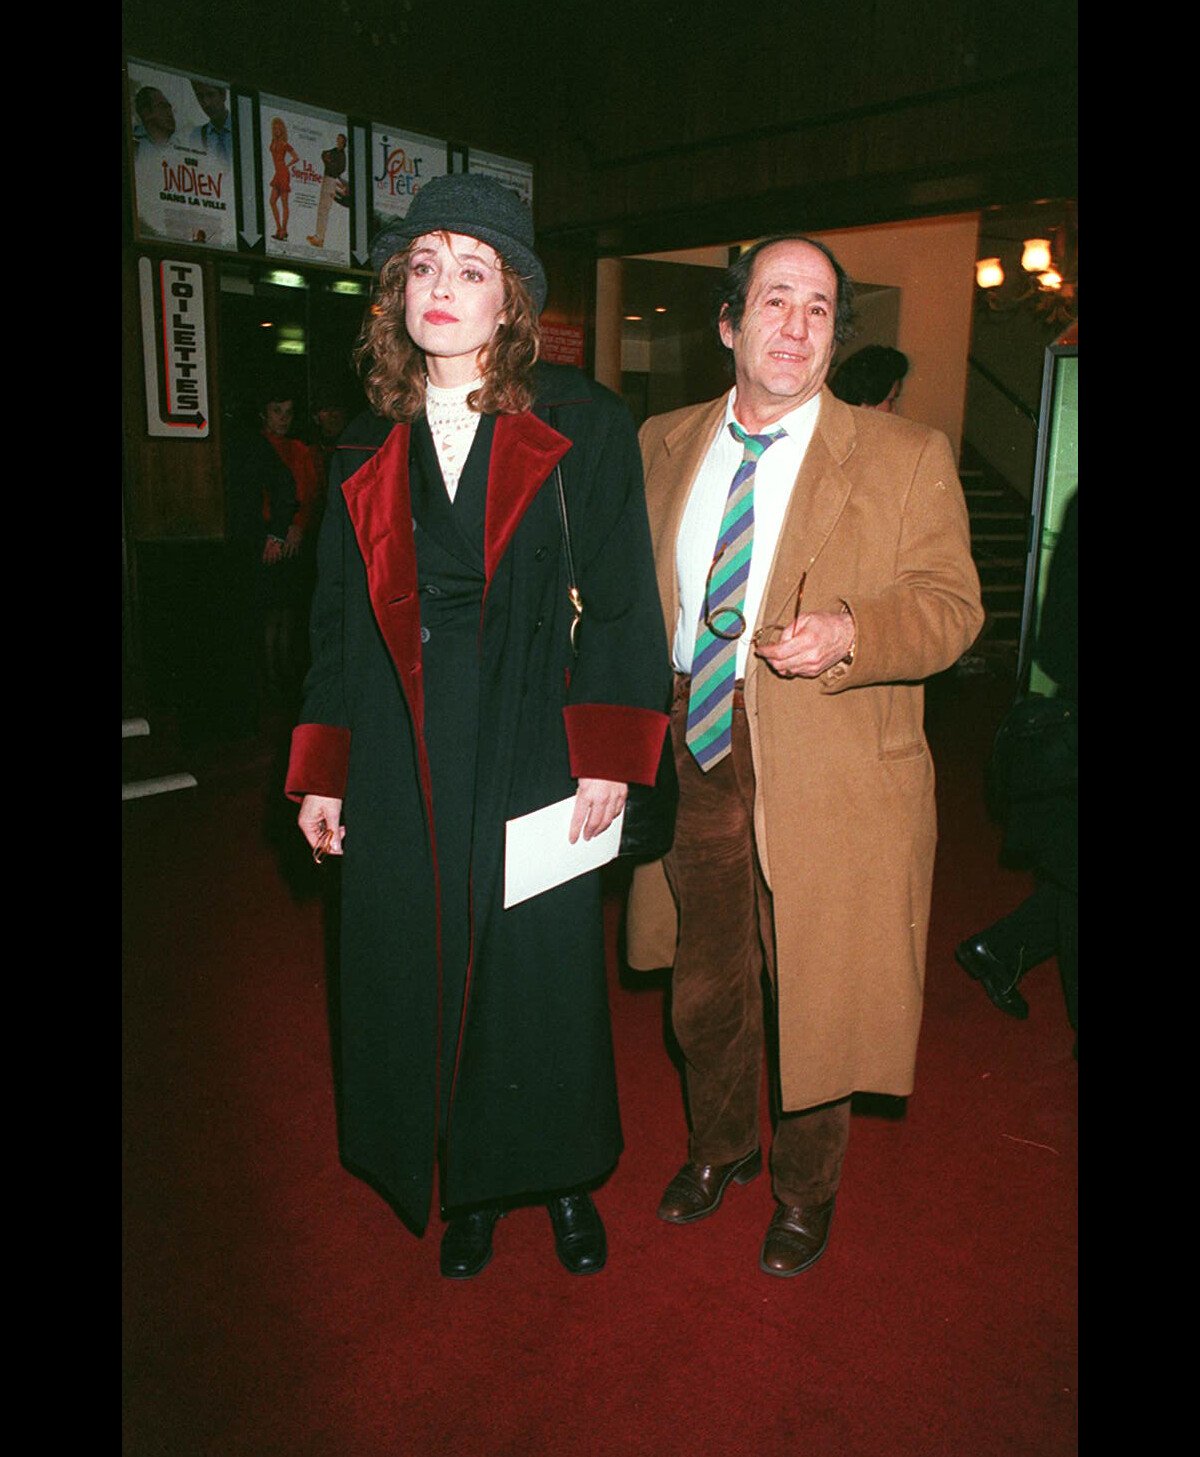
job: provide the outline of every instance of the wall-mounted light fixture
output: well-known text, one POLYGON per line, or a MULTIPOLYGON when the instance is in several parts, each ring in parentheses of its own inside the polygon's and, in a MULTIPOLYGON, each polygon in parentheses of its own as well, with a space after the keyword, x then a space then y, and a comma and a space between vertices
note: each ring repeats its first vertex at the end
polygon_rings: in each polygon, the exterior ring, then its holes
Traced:
POLYGON ((991 312, 1004 312, 1026 305, 1048 322, 1058 324, 1076 320, 1078 311, 1077 236, 1072 209, 1067 222, 1053 229, 1051 237, 1031 237, 1023 240, 1019 274, 1014 271, 1009 287, 1005 287, 1007 277, 1000 253, 980 259, 976 263, 977 300, 991 312))

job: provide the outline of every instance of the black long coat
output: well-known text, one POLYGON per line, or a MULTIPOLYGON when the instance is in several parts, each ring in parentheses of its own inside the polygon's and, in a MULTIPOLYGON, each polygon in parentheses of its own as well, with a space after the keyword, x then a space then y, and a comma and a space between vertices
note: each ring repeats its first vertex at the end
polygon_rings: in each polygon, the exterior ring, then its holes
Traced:
POLYGON ((421 598, 409 485, 411 428, 364 416, 341 440, 321 535, 312 622, 312 661, 286 785, 292 799, 311 793, 343 798, 340 1141, 344 1162, 384 1194, 418 1233, 427 1223, 438 1130, 442 1049, 453 1039, 452 1075, 441 1184, 442 1206, 455 1207, 587 1183, 609 1171, 622 1151, 605 980, 599 877, 594 872, 506 911, 502 908, 504 821, 573 794, 578 776, 652 783, 667 722, 669 661, 655 584, 638 448, 629 414, 617 398, 575 370, 539 365, 534 413, 496 418, 488 466, 470 887, 472 948, 460 1023, 442 1004, 439 892, 423 680, 421 598), (585 610, 576 658, 569 644, 570 606, 552 469, 560 459, 585 610))
POLYGON ((1042 669, 1057 685, 1056 701, 1066 701, 1075 707, 1071 729, 1048 739, 1039 771, 1040 779, 1052 772, 1062 777, 1056 789, 1017 796, 1001 807, 1005 826, 1003 853, 1004 860, 1032 866, 1038 874, 1073 894, 1078 890, 1078 802, 1077 779, 1078 696, 1078 492, 1067 502, 1047 580, 1034 656, 1042 669))

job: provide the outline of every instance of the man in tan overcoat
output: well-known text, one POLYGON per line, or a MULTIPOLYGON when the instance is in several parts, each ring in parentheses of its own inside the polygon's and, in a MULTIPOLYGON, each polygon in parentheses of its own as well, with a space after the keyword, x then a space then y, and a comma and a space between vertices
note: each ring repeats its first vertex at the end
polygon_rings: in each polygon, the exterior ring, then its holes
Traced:
POLYGON ((903 1096, 912 1090, 936 838, 933 767, 923 730, 923 679, 949 667, 972 643, 984 621, 962 490, 946 436, 898 417, 843 404, 824 386, 835 348, 849 330, 852 285, 824 244, 789 236, 756 244, 729 270, 717 327, 733 357, 735 388, 717 400, 647 420, 640 434, 658 578, 676 674, 671 733, 680 781, 679 818, 673 852, 636 872, 629 905, 627 955, 634 968, 673 966, 671 1017, 684 1058, 690 1134, 687 1160, 667 1188, 657 1213, 676 1224, 713 1214, 731 1182, 745 1183, 762 1169, 759 1105, 764 1040, 762 974, 765 968, 778 1022, 780 1083, 770 1165, 777 1206, 761 1249, 760 1269, 785 1277, 811 1267, 826 1247, 849 1129, 850 1095, 857 1090, 903 1096))

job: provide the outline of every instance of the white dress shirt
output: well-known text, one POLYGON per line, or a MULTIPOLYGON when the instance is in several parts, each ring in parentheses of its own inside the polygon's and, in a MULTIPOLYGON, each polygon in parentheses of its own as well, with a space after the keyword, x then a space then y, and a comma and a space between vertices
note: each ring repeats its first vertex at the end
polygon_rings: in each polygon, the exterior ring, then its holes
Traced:
MULTIPOLYGON (((713 559, 731 483, 745 451, 728 426, 735 418, 736 388, 728 396, 723 424, 700 466, 688 498, 676 543, 676 565, 680 606, 672 650, 676 671, 690 673, 709 569, 713 559)), ((819 394, 772 424, 763 434, 782 427, 786 434, 768 447, 757 463, 754 487, 754 537, 744 613, 748 629, 737 642, 736 677, 744 677, 754 628, 792 490, 813 434, 820 406, 819 394)))

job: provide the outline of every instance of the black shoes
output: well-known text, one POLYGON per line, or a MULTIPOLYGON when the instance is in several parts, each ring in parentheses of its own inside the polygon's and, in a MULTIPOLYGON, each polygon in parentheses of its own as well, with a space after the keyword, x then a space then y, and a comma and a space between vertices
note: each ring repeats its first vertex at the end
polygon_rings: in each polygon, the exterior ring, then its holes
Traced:
POLYGON ((492 1237, 495 1224, 502 1215, 500 1208, 490 1207, 475 1210, 450 1220, 443 1235, 440 1250, 440 1271, 443 1276, 456 1279, 467 1279, 478 1275, 491 1260, 493 1252, 492 1237))
MULTIPOLYGON (((563 1265, 571 1274, 586 1274, 600 1271, 605 1265, 607 1252, 605 1231, 599 1215, 587 1192, 573 1192, 549 1199, 547 1206, 554 1233, 556 1254, 563 1265)), ((493 1254, 493 1230, 503 1213, 499 1207, 484 1207, 450 1219, 443 1235, 440 1250, 440 1272, 447 1278, 468 1279, 478 1275, 489 1263, 493 1254)))
POLYGON ((1017 1019, 1026 1019, 1029 1011, 1027 1002, 1016 988, 1021 969, 1014 970, 994 955, 980 935, 960 943, 954 952, 956 961, 971 977, 980 982, 988 997, 999 1010, 1017 1019))
POLYGON ((556 1252, 561 1263, 571 1274, 587 1274, 601 1271, 606 1261, 606 1236, 600 1217, 589 1195, 581 1191, 554 1197, 548 1201, 547 1206, 554 1232, 556 1252))

